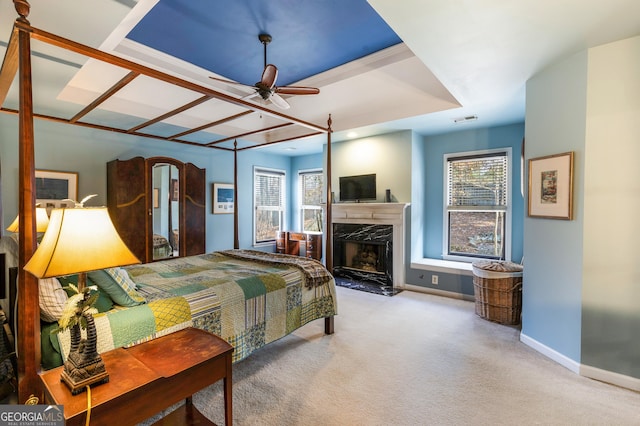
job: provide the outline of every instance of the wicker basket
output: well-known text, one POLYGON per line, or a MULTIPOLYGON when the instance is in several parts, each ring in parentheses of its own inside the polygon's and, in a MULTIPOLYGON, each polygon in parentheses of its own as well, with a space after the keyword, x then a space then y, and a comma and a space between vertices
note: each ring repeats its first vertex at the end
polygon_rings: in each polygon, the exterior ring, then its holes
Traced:
POLYGON ((515 325, 520 323, 522 303, 522 282, 523 266, 509 262, 484 261, 473 263, 473 278, 476 314, 485 319, 503 324, 515 325))

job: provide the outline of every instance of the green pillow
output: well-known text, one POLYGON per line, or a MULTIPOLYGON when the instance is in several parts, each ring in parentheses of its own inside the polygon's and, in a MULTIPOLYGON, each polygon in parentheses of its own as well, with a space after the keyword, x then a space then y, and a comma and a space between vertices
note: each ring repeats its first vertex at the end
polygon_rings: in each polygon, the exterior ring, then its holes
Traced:
POLYGON ((57 328, 58 324, 57 322, 48 323, 44 322, 41 322, 41 361, 43 369, 46 370, 61 366, 63 363, 58 340, 57 334, 52 334, 52 331, 57 328))
POLYGON ((115 304, 126 307, 135 306, 145 303, 145 299, 134 290, 128 292, 115 281, 108 273, 103 270, 94 271, 88 272, 88 278, 101 289, 108 294, 115 304))
MULTIPOLYGON (((100 312, 106 312, 113 308, 114 302, 108 294, 98 286, 98 298, 93 306, 100 312)), ((77 286, 78 275, 69 275, 67 276, 57 277, 69 297, 75 294, 72 289, 67 289, 68 284, 73 284, 77 286)), ((88 276, 86 286, 97 286, 88 276)), ((92 290, 91 294, 95 293, 92 290)))

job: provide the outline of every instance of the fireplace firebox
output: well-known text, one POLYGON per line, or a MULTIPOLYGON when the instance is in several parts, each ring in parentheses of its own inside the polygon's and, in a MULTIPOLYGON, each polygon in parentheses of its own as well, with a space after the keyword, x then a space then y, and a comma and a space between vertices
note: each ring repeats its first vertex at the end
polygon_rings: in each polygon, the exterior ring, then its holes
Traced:
POLYGON ((385 274, 386 270, 386 243, 366 243, 358 241, 344 241, 344 267, 368 272, 385 274))

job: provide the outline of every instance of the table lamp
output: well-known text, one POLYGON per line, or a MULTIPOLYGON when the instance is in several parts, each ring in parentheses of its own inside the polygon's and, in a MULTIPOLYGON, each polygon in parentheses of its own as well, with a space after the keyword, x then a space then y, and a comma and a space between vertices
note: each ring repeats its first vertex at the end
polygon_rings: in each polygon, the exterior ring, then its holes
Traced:
POLYGON ((60 379, 71 389, 73 395, 85 390, 88 385, 106 383, 109 377, 101 357, 97 352, 97 335, 93 317, 90 310, 92 302, 89 292, 86 288, 86 273, 90 271, 133 264, 140 262, 124 243, 116 231, 106 208, 86 208, 56 209, 52 211, 48 227, 39 246, 23 269, 40 278, 48 278, 78 273, 78 291, 82 298, 69 298, 77 303, 70 322, 71 334, 71 348, 60 379), (80 330, 86 326, 86 339, 82 339, 80 330))
MULTIPOLYGON (((40 207, 36 207, 36 233, 44 233, 46 230, 49 223, 49 218, 46 209, 40 207)), ((6 230, 13 233, 19 233, 19 216, 16 216, 15 220, 11 224, 6 230)))

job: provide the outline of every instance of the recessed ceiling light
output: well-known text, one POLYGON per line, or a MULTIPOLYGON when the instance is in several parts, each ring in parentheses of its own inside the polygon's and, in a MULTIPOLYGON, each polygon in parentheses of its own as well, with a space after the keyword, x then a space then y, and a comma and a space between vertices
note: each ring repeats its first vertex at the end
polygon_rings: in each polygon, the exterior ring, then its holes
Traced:
POLYGON ((477 115, 470 115, 472 116, 467 116, 454 119, 454 123, 462 123, 472 121, 474 121, 478 119, 477 115))
POLYGON ((347 135, 348 138, 353 138, 357 137, 358 134, 356 132, 350 131, 352 132, 348 132, 347 135))

